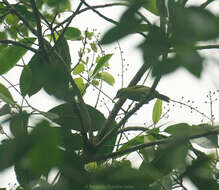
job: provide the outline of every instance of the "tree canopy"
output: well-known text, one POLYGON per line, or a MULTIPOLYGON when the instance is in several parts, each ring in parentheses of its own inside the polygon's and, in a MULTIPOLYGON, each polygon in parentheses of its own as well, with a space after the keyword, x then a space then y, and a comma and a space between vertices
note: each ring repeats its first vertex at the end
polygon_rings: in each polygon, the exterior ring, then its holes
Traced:
POLYGON ((186 122, 182 123, 160 125, 159 122, 165 114, 163 110, 163 100, 167 102, 174 101, 169 97, 157 91, 156 87, 163 77, 173 73, 179 68, 184 68, 191 74, 199 80, 204 69, 203 63, 206 58, 198 51, 203 49, 210 50, 219 48, 216 42, 219 36, 219 19, 218 15, 209 10, 208 6, 215 0, 207 0, 192 7, 187 0, 114 0, 104 4, 90 5, 86 0, 0 0, 0 74, 4 82, 0 83, 0 100, 1 134, 6 136, 0 145, 0 172, 13 165, 18 183, 16 190, 39 190, 60 189, 69 190, 76 189, 103 190, 126 189, 140 189, 156 190, 187 189, 184 184, 185 179, 189 179, 199 190, 218 189, 218 139, 219 127, 214 121, 213 112, 209 117, 194 107, 186 105, 192 110, 207 118, 209 122, 192 125, 186 122), (129 86, 124 86, 119 90, 115 100, 104 92, 103 85, 113 86, 116 79, 111 72, 110 63, 113 53, 105 53, 104 45, 119 41, 129 35, 140 35, 143 39, 138 48, 142 53, 143 63, 133 78, 129 78, 129 86), (104 20, 113 24, 109 30, 100 36, 90 29, 84 31, 74 26, 74 20, 77 16, 86 11, 92 11, 104 20), (151 126, 127 126, 128 120, 145 105, 145 107, 152 99, 156 99, 153 109, 151 126), (60 104, 47 111, 40 110, 31 105, 30 101, 32 97, 37 95, 42 89, 52 98, 59 100, 60 104), (98 9, 111 7, 124 6, 125 10, 117 21, 105 16, 98 9), (113 106, 108 115, 104 114, 98 107, 101 100, 100 96, 104 96, 112 102, 113 106), (125 157, 133 152, 137 152, 141 156, 142 162, 139 168, 132 167, 132 162, 125 157), (97 90, 96 104, 92 105, 83 97, 91 87, 97 90), (78 52, 77 62, 72 61, 70 43, 81 42, 82 46, 78 52), (14 85, 6 74, 17 68, 21 70, 20 78, 14 85), (149 88, 141 80, 149 75, 153 78, 153 83, 149 88), (150 18, 145 16, 144 12, 149 12, 157 17, 159 22, 153 23, 150 18), (131 131, 139 132, 136 136, 130 139, 126 135, 131 131), (54 180, 49 180, 49 175, 56 169, 54 180), (211 155, 206 151, 201 151, 200 147, 209 150, 215 150, 211 155), (19 94, 21 99, 17 99, 12 90, 19 94))

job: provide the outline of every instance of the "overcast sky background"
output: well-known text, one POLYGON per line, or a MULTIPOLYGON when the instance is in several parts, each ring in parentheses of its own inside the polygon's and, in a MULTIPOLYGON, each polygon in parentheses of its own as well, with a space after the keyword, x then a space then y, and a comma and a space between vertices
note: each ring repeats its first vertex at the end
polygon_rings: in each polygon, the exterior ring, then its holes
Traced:
MULTIPOLYGON (((219 69, 217 61, 218 61, 218 54, 219 50, 209 50, 207 51, 202 51, 203 55, 207 56, 205 63, 206 68, 200 80, 194 77, 185 70, 181 69, 167 76, 163 77, 157 88, 159 92, 169 96, 171 99, 180 101, 182 96, 184 96, 184 103, 187 100, 195 101, 194 107, 198 106, 198 108, 201 112, 205 112, 206 115, 210 115, 210 109, 209 104, 203 103, 208 100, 206 96, 210 91, 216 91, 219 87, 219 74, 218 76, 219 69)), ((126 59, 125 64, 129 64, 128 69, 125 73, 125 82, 124 87, 128 84, 131 78, 136 72, 143 62, 140 51, 135 47, 141 42, 142 38, 137 34, 135 35, 131 35, 123 39, 119 42, 123 52, 124 52, 123 57, 126 59)), ((72 26, 77 27, 82 31, 95 29, 99 32, 103 33, 113 26, 112 24, 104 20, 91 11, 89 11, 80 15, 72 22, 72 26)), ((170 108, 169 117, 170 118, 162 120, 160 124, 182 122, 188 122, 191 124, 199 124, 204 117, 197 113, 190 113, 189 109, 184 107, 179 109, 180 105, 171 102, 169 105, 165 104, 166 109, 170 108)), ((136 116, 129 120, 129 125, 143 125, 145 122, 147 126, 151 124, 151 118, 154 101, 151 101, 150 105, 143 106, 136 116)), ((49 97, 42 91, 38 94, 33 96, 30 101, 34 107, 46 111, 60 103, 49 97)), ((104 47, 107 53, 115 53, 110 61, 111 73, 116 77, 121 70, 121 61, 119 49, 114 48, 118 46, 116 43, 104 47)), ((16 178, 11 167, 0 174, 0 187, 8 187, 8 183, 12 183, 16 182, 16 178)), ((125 9, 124 7, 112 7, 98 10, 105 15, 113 19, 118 20, 118 19, 125 9)), ((121 89, 121 82, 117 77, 116 84, 112 87, 105 85, 104 90, 109 96, 113 98, 120 87, 121 89)), ((72 56, 72 62, 77 61, 78 59, 76 49, 81 48, 81 44, 73 42, 70 45, 72 56)), ((19 77, 20 69, 8 72, 7 76, 15 83, 19 77)), ((219 115, 217 111, 219 107, 219 100, 213 103, 214 112, 216 118, 215 122, 218 123, 219 119, 219 115)), ((86 93, 85 98, 86 102, 92 105, 95 103, 95 96, 90 97, 90 93, 86 93)), ((219 1, 217 0, 208 7, 214 11, 218 11, 219 7, 219 1)), ((112 1, 107 1, 92 0, 87 1, 91 6, 112 1)), ((144 13, 147 15, 156 23, 158 22, 157 18, 148 12, 144 13)), ((140 160, 133 157, 130 158, 135 162, 133 164, 136 166, 140 164, 140 160)), ((150 86, 153 81, 152 79, 146 81, 146 86, 150 86)), ((195 4, 198 0, 189 0, 190 4, 195 4)), ((106 109, 102 106, 101 110, 107 114, 106 109)), ((109 108, 113 105, 108 101, 109 108)), ((219 98, 219 94, 217 92, 215 97, 219 98)), ((200 0, 198 2, 199 3, 206 1, 200 0)), ((75 0, 73 6, 77 5, 75 0)), ((17 98, 17 94, 12 92, 17 98)))

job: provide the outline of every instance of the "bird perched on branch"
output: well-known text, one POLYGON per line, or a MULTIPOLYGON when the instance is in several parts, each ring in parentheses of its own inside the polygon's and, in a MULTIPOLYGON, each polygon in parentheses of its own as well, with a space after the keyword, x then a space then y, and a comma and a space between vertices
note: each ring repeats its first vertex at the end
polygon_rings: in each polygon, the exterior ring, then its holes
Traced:
MULTIPOLYGON (((150 91, 150 87, 145 86, 141 85, 135 85, 137 86, 132 86, 127 88, 123 88, 119 90, 118 91, 115 98, 113 99, 120 98, 125 98, 130 99, 136 101, 140 101, 144 99, 150 91)), ((159 93, 159 92, 155 90, 155 91, 152 92, 151 97, 153 98, 157 98, 163 100, 167 102, 169 102, 170 98, 164 95, 159 93)))

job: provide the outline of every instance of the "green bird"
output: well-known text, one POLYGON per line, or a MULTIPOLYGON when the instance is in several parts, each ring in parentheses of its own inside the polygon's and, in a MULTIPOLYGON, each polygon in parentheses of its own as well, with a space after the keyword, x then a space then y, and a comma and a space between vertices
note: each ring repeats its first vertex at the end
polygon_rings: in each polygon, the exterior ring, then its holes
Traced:
MULTIPOLYGON (((132 86, 127 88, 123 88, 119 90, 118 91, 115 98, 113 99, 120 98, 125 98, 130 99, 136 101, 140 101, 142 100, 146 97, 150 90, 150 87, 145 86, 141 85, 135 85, 137 86, 132 86)), ((156 98, 163 100, 167 102, 169 102, 170 98, 164 95, 159 93, 159 92, 155 90, 152 94, 151 97, 156 98)))

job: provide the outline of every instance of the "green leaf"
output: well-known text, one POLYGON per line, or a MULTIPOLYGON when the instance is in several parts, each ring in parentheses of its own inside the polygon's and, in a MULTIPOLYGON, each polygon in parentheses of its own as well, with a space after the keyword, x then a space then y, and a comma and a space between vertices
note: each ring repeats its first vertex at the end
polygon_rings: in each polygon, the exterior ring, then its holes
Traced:
POLYGON ((8 39, 7 38, 7 33, 5 32, 0 32, 0 40, 8 39))
POLYGON ((91 43, 90 45, 92 50, 95 52, 97 52, 97 47, 95 43, 91 43))
POLYGON ((74 41, 77 40, 81 40, 81 31, 77 28, 72 27, 68 27, 64 34, 64 36, 66 40, 70 40, 74 41))
POLYGON ((40 112, 40 114, 41 114, 45 117, 51 120, 58 119, 59 117, 57 114, 49 112, 40 112))
POLYGON ((20 162, 16 162, 14 166, 14 170, 16 175, 16 178, 19 183, 24 189, 28 189, 34 186, 35 184, 36 186, 37 181, 40 177, 40 175, 36 175, 36 173, 30 169, 26 163, 24 162, 26 161, 22 161, 20 162))
POLYGON ((30 88, 28 88, 27 93, 30 96, 34 95, 36 93, 42 88, 44 83, 45 83, 46 79, 46 75, 44 67, 45 67, 45 64, 39 61, 39 56, 38 54, 34 54, 28 64, 29 69, 30 69, 32 74, 32 78, 30 88))
POLYGON ((49 63, 45 62, 44 64, 44 68, 40 68, 45 70, 43 72, 45 79, 43 86, 44 90, 50 95, 52 95, 59 99, 69 101, 69 75, 68 70, 69 68, 70 69, 71 60, 69 48, 68 44, 65 38, 63 37, 63 38, 58 40, 56 43, 55 48, 58 54, 62 57, 63 61, 65 61, 65 65, 59 61, 59 60, 55 54, 51 54, 49 57, 49 63), (65 68, 66 67, 68 67, 68 69, 65 68))
POLYGON ((18 20, 17 16, 16 16, 12 14, 7 14, 9 15, 6 15, 5 19, 7 23, 7 24, 12 25, 16 25, 17 24, 19 20, 18 20))
MULTIPOLYGON (((143 7, 152 13, 158 16, 160 15, 159 12, 158 8, 157 7, 157 0, 151 0, 147 0, 143 7)), ((159 1, 161 0, 158 0, 159 1)))
MULTIPOLYGON (((218 146, 218 137, 216 133, 215 135, 213 135, 197 138, 190 140, 194 143, 195 143, 204 148, 210 149, 211 148, 217 148, 218 146)), ((196 125, 192 125, 191 127, 193 130, 195 135, 196 134, 206 133, 208 132, 215 129, 215 127, 205 123, 205 124, 196 125)))
POLYGON ((82 78, 75 78, 74 81, 79 89, 80 89, 80 91, 84 90, 85 86, 84 82, 82 78))
MULTIPOLYGON (((97 150, 97 154, 101 155, 100 156, 104 154, 108 154, 112 153, 115 147, 115 144, 117 139, 117 135, 115 135, 113 136, 105 141, 105 142, 100 149, 97 150)), ((107 130, 109 131, 116 127, 116 122, 114 122, 110 128, 107 130)))
POLYGON ((92 76, 95 76, 98 71, 109 61, 113 54, 107 54, 103 56, 98 60, 98 61, 96 66, 92 74, 92 76))
POLYGON ((160 145, 158 149, 158 151, 156 151, 155 159, 152 162, 153 166, 154 166, 158 169, 164 174, 168 174, 174 169, 176 169, 182 172, 185 171, 186 162, 186 158, 188 151, 188 145, 187 141, 176 141, 174 140, 168 144, 160 145), (170 159, 170 158, 174 158, 175 159, 170 159))
POLYGON ((30 68, 28 67, 30 66, 25 66, 22 71, 20 78, 20 90, 23 97, 27 94, 28 94, 29 90, 31 86, 32 80, 32 72, 30 68))
POLYGON ((207 156, 193 160, 192 164, 190 165, 189 166, 186 171, 183 175, 184 176, 187 178, 189 178, 196 187, 196 188, 200 190, 213 189, 217 189, 219 188, 219 184, 217 183, 217 179, 214 178, 215 168, 216 167, 212 167, 210 163, 214 162, 212 161, 214 160, 207 156))
POLYGON ((14 137, 16 137, 24 135, 27 133, 27 129, 25 129, 25 126, 24 121, 22 115, 23 114, 18 113, 20 114, 17 114, 13 116, 12 117, 10 121, 10 125, 9 125, 11 133, 12 133, 14 137))
POLYGON ((6 140, 0 144, 0 171, 1 171, 13 165, 24 157, 25 154, 32 148, 33 144, 33 140, 27 136, 21 136, 23 137, 18 137, 13 139, 7 140, 6 140))
MULTIPOLYGON (((145 163, 146 162, 151 162, 155 157, 155 153, 156 151, 155 146, 149 146, 151 147, 147 147, 145 148, 140 150, 139 152, 143 155, 145 163)), ((146 135, 148 136, 144 136, 144 143, 148 143, 153 142, 156 140, 152 135, 146 135)))
POLYGON ((49 122, 45 120, 43 120, 37 124, 31 134, 31 138, 35 140, 35 143, 33 147, 28 153, 26 157, 26 162, 29 163, 29 168, 37 174, 40 175, 47 175, 50 170, 54 167, 55 167, 59 166, 62 160, 62 155, 61 151, 60 151, 57 146, 61 143, 61 138, 60 134, 51 127, 49 122))
POLYGON ((203 70, 203 60, 204 60, 201 55, 196 52, 186 52, 181 55, 177 54, 176 59, 177 62, 188 71, 196 77, 199 78, 201 77, 201 74, 203 70))
POLYGON ((0 116, 2 116, 10 113, 11 111, 11 109, 9 105, 8 104, 4 104, 0 109, 0 116))
POLYGON ((100 79, 104 81, 110 85, 113 86, 115 82, 115 79, 114 78, 110 73, 106 72, 99 72, 101 73, 97 73, 95 77, 96 78, 100 79))
POLYGON ((138 144, 143 144, 144 142, 144 136, 137 136, 133 138, 127 142, 122 145, 119 150, 124 150, 133 146, 140 145, 138 144))
POLYGON ((179 124, 175 124, 167 127, 164 131, 172 135, 180 136, 184 137, 182 136, 188 136, 189 134, 190 126, 186 123, 177 123, 179 124))
POLYGON ((149 27, 149 31, 145 40, 139 46, 143 53, 144 59, 146 63, 148 62, 155 61, 162 53, 166 53, 170 47, 170 43, 168 38, 166 36, 160 29, 160 28, 154 25, 150 25, 149 27))
POLYGON ((172 40, 175 47, 180 46, 189 45, 187 44, 193 45, 196 41, 200 41, 211 40, 216 38, 219 37, 219 18, 214 15, 213 13, 206 9, 203 9, 199 7, 192 7, 184 8, 181 6, 176 6, 175 5, 174 10, 170 16, 171 17, 172 29, 172 34, 173 32, 172 40), (185 28, 186 25, 186 30, 185 28))
POLYGON ((180 64, 173 58, 168 58, 168 59, 160 61, 157 61, 156 65, 155 63, 152 69, 152 76, 161 76, 173 73, 175 71, 179 68, 180 68, 180 64))
POLYGON ((46 2, 48 6, 53 7, 57 7, 58 5, 59 9, 59 10, 63 11, 64 10, 69 10, 71 7, 70 1, 68 0, 61 0, 63 1, 57 0, 44 0, 45 4, 46 2))
MULTIPOLYGON (((80 119, 78 115, 77 109, 72 105, 74 104, 66 103, 67 104, 62 104, 51 109, 49 112, 57 114, 60 117, 56 119, 53 119, 53 121, 57 123, 62 127, 63 127, 67 129, 71 129, 75 130, 80 131, 81 127, 80 129, 81 122, 80 119)), ((86 105, 91 119, 91 127, 93 131, 99 130, 102 125, 105 120, 105 118, 104 116, 101 112, 94 108, 89 105, 86 105)))
POLYGON ((12 96, 9 91, 4 85, 0 83, 0 99, 4 101, 5 103, 9 104, 14 105, 14 101, 12 96))
POLYGON ((35 17, 34 13, 30 11, 29 7, 21 4, 14 4, 14 6, 16 10, 17 11, 23 16, 27 19, 29 19, 27 20, 32 22, 35 21, 35 17))
POLYGON ((157 124, 161 117, 162 111, 162 100, 158 99, 157 99, 154 105, 153 110, 152 119, 154 124, 157 124))
MULTIPOLYGON (((7 72, 15 66, 15 65, 20 59, 27 51, 28 50, 21 47, 12 45, 13 46, 10 46, 1 50, 0 53, 0 75, 1 75, 7 72)), ((25 43, 24 39, 18 42, 23 43, 28 46, 33 44, 32 43, 35 41, 35 38, 28 38, 28 43, 25 43)))
POLYGON ((82 73, 84 70, 85 69, 84 64, 79 64, 74 68, 73 73, 75 75, 82 73))
POLYGON ((128 35, 136 32, 137 30, 138 32, 139 25, 141 22, 141 20, 137 18, 135 14, 141 6, 142 5, 142 1, 137 1, 139 2, 135 3, 128 8, 123 14, 121 17, 119 22, 118 25, 117 25, 106 32, 101 40, 101 43, 104 44, 108 44, 118 40, 128 35))

